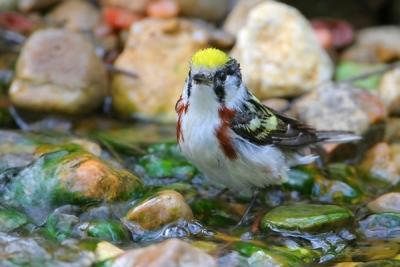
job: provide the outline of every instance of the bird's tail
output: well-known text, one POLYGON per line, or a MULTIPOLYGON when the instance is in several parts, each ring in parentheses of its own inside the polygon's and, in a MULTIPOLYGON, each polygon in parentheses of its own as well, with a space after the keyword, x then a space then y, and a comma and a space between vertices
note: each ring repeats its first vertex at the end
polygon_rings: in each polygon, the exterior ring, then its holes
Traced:
POLYGON ((358 141, 362 139, 362 137, 351 132, 347 131, 317 131, 317 137, 319 142, 332 143, 342 143, 358 141))

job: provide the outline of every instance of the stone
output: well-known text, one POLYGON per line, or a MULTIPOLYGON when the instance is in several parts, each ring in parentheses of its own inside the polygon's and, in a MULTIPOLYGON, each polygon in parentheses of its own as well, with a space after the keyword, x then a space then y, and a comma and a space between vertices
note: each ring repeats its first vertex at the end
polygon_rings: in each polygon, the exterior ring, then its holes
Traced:
POLYGON ((385 135, 385 139, 384 140, 390 143, 393 142, 399 142, 400 140, 400 118, 396 117, 389 117, 386 121, 385 135))
POLYGON ((370 172, 374 177, 382 180, 394 185, 398 184, 400 181, 400 144, 389 144, 384 142, 380 142, 370 149, 365 156, 361 164, 362 168, 370 172))
POLYGON ((313 92, 306 95, 296 101, 292 108, 293 114, 305 123, 314 127, 319 130, 336 130, 351 131, 360 135, 364 133, 374 124, 383 121, 386 117, 386 109, 379 97, 367 91, 359 89, 347 84, 340 84, 326 83, 313 92))
POLYGON ((14 230, 22 226, 28 222, 27 218, 24 214, 14 210, 6 209, 0 209, 0 231, 3 232, 9 232, 14 230))
POLYGON ((395 115, 400 115, 400 66, 384 74, 380 83, 379 87, 378 92, 381 98, 385 104, 387 108, 389 113, 395 115))
POLYGON ((387 193, 383 195, 368 203, 367 207, 372 211, 376 213, 391 212, 395 212, 400 213, 400 193, 396 192, 390 192, 392 193, 387 193))
POLYGON ((217 265, 215 259, 206 253, 181 240, 175 239, 170 239, 157 244, 142 248, 129 250, 120 256, 113 262, 112 267, 205 267, 203 266, 212 267, 216 267, 217 265))
POLYGON ((192 211, 181 194, 172 190, 164 190, 159 192, 154 196, 144 200, 132 208, 127 212, 126 219, 138 223, 142 228, 150 230, 156 229, 168 223, 183 219, 189 220, 193 218, 192 211))
POLYGON ((319 232, 326 229, 330 230, 340 228, 340 226, 344 226, 352 220, 353 215, 349 209, 334 205, 304 204, 294 204, 292 205, 285 205, 276 207, 265 214, 261 222, 261 228, 265 231, 271 230, 281 232, 289 231, 300 232, 319 232))
POLYGON ((333 65, 327 54, 320 45, 308 21, 295 9, 287 5, 273 1, 267 1, 252 9, 245 25, 238 34, 236 44, 231 54, 241 65, 244 82, 253 93, 262 100, 273 97, 297 96, 310 91, 318 84, 331 78, 333 71, 333 65))
POLYGON ((229 0, 220 0, 216 1, 212 0, 174 0, 178 3, 181 10, 181 14, 185 16, 194 17, 209 21, 216 22, 221 21, 224 17, 228 11, 229 5, 229 0))
POLYGON ((400 26, 388 25, 386 26, 379 26, 363 29, 358 32, 354 45, 350 47, 342 54, 342 58, 349 61, 368 63, 393 62, 400 59, 400 47, 397 45, 400 41, 400 26))
POLYGON ((60 0, 19 0, 18 2, 18 6, 19 10, 26 12, 42 9, 47 7, 55 3, 60 2, 62 1, 60 0))
POLYGON ((135 1, 129 0, 101 0, 103 6, 112 6, 121 8, 126 9, 130 11, 141 13, 145 13, 147 6, 154 0, 133 0, 135 1))
MULTIPOLYGON (((339 82, 348 80, 358 76, 375 70, 383 67, 383 64, 367 64, 352 62, 343 61, 338 64, 336 69, 335 76, 335 81, 339 82)), ((377 75, 372 75, 364 79, 360 79, 350 83, 356 87, 365 89, 373 91, 377 90, 381 81, 382 74, 375 74, 377 75)))
POLYGON ((157 0, 159 1, 152 2, 147 6, 147 10, 146 11, 149 16, 157 18, 172 18, 177 16, 179 12, 179 7, 175 0, 157 0))
POLYGON ((9 93, 12 103, 18 107, 36 111, 49 112, 56 112, 70 114, 78 114, 87 113, 99 107, 107 93, 107 80, 105 67, 101 61, 96 55, 95 50, 91 43, 79 34, 59 29, 46 29, 34 33, 27 41, 22 50, 16 66, 16 76, 11 85, 9 93))
POLYGON ((247 17, 251 10, 259 4, 264 2, 268 0, 239 0, 235 5, 233 9, 229 14, 226 19, 223 26, 223 29, 228 32, 235 36, 237 36, 237 35, 240 30, 246 23, 247 17))
POLYGON ((64 1, 56 7, 47 15, 47 19, 56 24, 61 25, 65 28, 69 30, 76 31, 89 31, 93 30, 95 26, 99 24, 101 18, 99 10, 87 1, 79 0, 71 0, 67 1, 64 1))
POLYGON ((139 78, 133 78, 122 75, 115 75, 112 82, 112 89, 113 107, 122 117, 134 117, 149 118, 167 121, 175 121, 175 113, 174 106, 182 90, 188 71, 189 62, 192 56, 198 49, 205 48, 208 42, 207 32, 196 24, 184 19, 171 19, 167 20, 153 19, 146 19, 134 24, 131 28, 127 43, 123 52, 116 60, 115 67, 136 73, 139 78))
POLYGON ((101 240, 106 240, 115 243, 121 243, 125 241, 129 240, 129 234, 127 230, 119 221, 113 220, 96 220, 88 223, 84 223, 84 224, 80 226, 81 230, 85 229, 87 236, 97 238, 101 240))
POLYGON ((358 230, 364 237, 374 239, 374 240, 381 239, 385 240, 390 239, 400 239, 400 213, 380 213, 378 214, 373 214, 369 216, 365 219, 359 222, 359 226, 358 230))
POLYGON ((98 243, 96 247, 96 254, 98 261, 103 261, 112 258, 114 258, 122 254, 123 254, 124 251, 121 249, 110 243, 106 241, 102 241, 98 243))

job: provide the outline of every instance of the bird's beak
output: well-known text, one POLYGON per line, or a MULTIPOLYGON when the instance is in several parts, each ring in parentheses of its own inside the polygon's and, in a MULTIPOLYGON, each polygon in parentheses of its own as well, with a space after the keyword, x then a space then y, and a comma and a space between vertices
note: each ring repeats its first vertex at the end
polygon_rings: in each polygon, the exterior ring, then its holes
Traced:
POLYGON ((195 83, 202 84, 210 84, 212 82, 210 78, 209 78, 203 74, 196 74, 194 75, 193 76, 193 81, 194 79, 195 83))

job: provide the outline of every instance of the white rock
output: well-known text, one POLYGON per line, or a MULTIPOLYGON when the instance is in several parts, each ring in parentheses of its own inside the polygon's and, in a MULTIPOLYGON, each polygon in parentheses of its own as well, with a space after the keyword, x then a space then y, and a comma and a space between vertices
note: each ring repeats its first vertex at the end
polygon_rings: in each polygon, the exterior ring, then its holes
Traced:
POLYGON ((237 58, 242 67, 243 77, 250 90, 262 99, 273 97, 298 95, 310 91, 321 81, 329 80, 333 71, 333 67, 328 55, 321 47, 308 21, 294 8, 284 4, 273 1, 267 1, 253 8, 248 17, 246 25, 239 32, 236 45, 233 51, 233 56, 237 58))
POLYGON ((395 69, 388 72, 383 76, 379 86, 379 94, 381 97, 387 108, 389 113, 393 114, 400 115, 400 68, 395 69))

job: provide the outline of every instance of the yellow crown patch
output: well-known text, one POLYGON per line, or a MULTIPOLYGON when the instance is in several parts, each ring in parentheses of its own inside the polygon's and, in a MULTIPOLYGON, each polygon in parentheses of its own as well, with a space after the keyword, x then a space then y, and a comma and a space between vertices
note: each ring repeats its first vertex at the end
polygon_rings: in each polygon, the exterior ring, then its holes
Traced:
POLYGON ((206 48, 208 49, 204 49, 200 50, 193 55, 191 62, 194 67, 198 67, 198 68, 202 67, 207 68, 217 68, 222 66, 226 64, 229 60, 230 59, 228 55, 222 51, 218 49, 214 48, 206 48))

